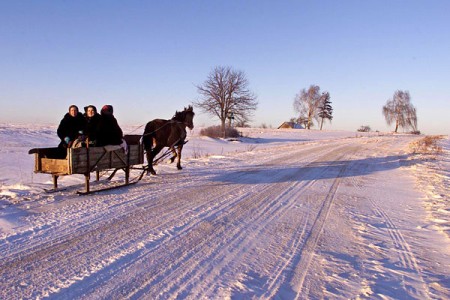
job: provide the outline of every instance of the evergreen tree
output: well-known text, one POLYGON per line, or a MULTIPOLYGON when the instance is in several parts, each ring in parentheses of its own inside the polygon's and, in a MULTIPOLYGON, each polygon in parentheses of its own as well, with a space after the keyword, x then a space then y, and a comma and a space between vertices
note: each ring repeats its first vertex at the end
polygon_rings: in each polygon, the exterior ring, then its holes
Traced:
POLYGON ((320 102, 320 104, 318 108, 318 116, 321 120, 320 130, 322 130, 324 119, 327 119, 331 121, 333 117, 332 115, 333 109, 331 105, 330 96, 329 92, 324 92, 321 97, 320 102))

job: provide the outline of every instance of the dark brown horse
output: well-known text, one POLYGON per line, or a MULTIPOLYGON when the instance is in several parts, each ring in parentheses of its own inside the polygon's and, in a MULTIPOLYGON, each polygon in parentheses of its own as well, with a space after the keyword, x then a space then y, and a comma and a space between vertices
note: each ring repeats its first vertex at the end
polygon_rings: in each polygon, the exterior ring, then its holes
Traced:
POLYGON ((187 135, 186 128, 187 127, 192 130, 194 128, 193 121, 194 116, 193 107, 189 105, 189 107, 180 112, 177 111, 171 120, 157 119, 153 120, 146 124, 143 136, 143 142, 146 152, 148 164, 148 169, 147 173, 156 174, 155 170, 153 168, 153 161, 156 156, 164 147, 168 147, 173 154, 171 158, 171 163, 178 157, 177 168, 181 171, 181 153, 187 135))

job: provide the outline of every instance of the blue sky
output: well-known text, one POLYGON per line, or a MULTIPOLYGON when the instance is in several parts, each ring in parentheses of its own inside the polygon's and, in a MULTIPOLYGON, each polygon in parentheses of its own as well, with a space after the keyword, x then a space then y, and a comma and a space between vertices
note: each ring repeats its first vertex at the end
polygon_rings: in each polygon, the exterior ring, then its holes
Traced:
MULTIPOLYGON (((449 134, 450 96, 450 17, 450 1, 361 1, 80 1, 0 1, 0 122, 58 123, 71 103, 79 106, 113 104, 119 124, 141 125, 155 118, 169 118, 178 110, 198 99, 196 85, 202 84, 215 66, 228 66, 246 73, 252 91, 257 95, 259 104, 252 120, 253 127, 263 124, 275 127, 295 116, 293 101, 299 91, 314 83, 330 93, 335 115, 332 123, 325 123, 325 129, 354 131, 362 125, 368 125, 374 130, 392 130, 394 126, 387 126, 381 112, 382 107, 397 89, 410 91, 412 102, 417 108, 419 130, 427 134, 449 134)), ((219 120, 197 110, 195 122, 197 126, 219 124, 219 120)))

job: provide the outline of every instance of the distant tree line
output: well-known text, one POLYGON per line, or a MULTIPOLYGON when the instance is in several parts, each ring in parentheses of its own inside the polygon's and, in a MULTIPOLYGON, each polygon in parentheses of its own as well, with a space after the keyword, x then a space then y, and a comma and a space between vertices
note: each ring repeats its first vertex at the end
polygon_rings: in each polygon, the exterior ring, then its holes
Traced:
MULTIPOLYGON (((310 129, 314 125, 313 120, 317 121, 320 126, 321 131, 325 119, 331 121, 333 117, 332 113, 333 109, 331 105, 330 94, 327 92, 320 93, 320 87, 316 85, 312 85, 307 89, 309 90, 303 89, 296 95, 294 102, 294 110, 300 114, 295 120, 299 124, 303 125, 306 129, 310 129)), ((397 90, 392 98, 387 101, 386 105, 383 106, 382 111, 388 125, 395 124, 394 132, 397 132, 400 127, 404 129, 411 129, 413 133, 420 133, 417 128, 417 119, 416 108, 412 105, 410 95, 408 91, 397 90)), ((370 126, 366 125, 361 127, 357 130, 367 132, 371 130, 370 126)))
MULTIPOLYGON (((228 120, 228 127, 232 127, 232 122, 239 127, 243 127, 247 126, 251 116, 256 109, 258 104, 256 95, 249 88, 249 82, 244 72, 236 70, 230 67, 217 66, 213 69, 203 83, 196 86, 201 98, 193 103, 202 110, 210 115, 218 117, 220 121, 220 130, 225 138, 227 134, 226 129, 228 120)), ((325 91, 321 93, 319 85, 312 85, 307 89, 302 89, 295 97, 293 105, 298 116, 290 120, 309 129, 314 126, 315 120, 322 131, 325 120, 333 120, 333 108, 331 104, 330 92, 325 91)), ((395 124, 395 133, 400 127, 406 129, 411 128, 413 132, 417 132, 417 121, 416 108, 412 105, 409 92, 405 91, 397 90, 392 98, 382 107, 382 112, 388 125, 395 124)), ((370 126, 366 125, 357 130, 361 131, 370 131, 370 126)))

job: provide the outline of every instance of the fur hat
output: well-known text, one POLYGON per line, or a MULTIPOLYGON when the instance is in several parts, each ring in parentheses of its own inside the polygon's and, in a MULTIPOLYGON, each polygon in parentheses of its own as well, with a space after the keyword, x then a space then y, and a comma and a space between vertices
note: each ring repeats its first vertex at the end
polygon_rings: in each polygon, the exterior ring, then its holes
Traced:
POLYGON ((104 105, 101 110, 101 114, 103 115, 107 114, 105 115, 111 114, 112 116, 113 112, 113 106, 111 105, 104 105))

